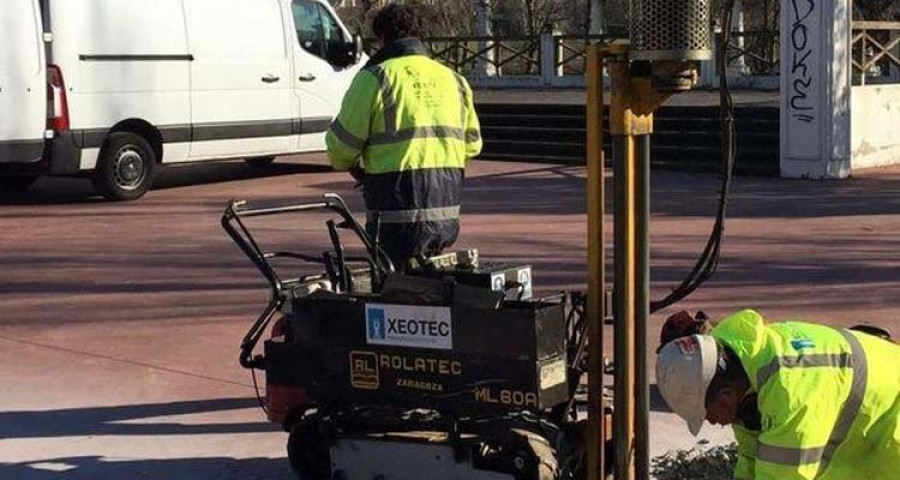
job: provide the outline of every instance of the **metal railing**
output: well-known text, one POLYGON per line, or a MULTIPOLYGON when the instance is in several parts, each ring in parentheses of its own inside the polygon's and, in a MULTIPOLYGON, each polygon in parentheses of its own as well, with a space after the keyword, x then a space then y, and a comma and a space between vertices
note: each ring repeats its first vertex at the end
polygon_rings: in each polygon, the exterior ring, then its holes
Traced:
POLYGON ((526 36, 508 36, 506 37, 438 37, 426 39, 426 43, 435 58, 462 74, 478 73, 504 75, 540 75, 540 51, 539 38, 526 36))
POLYGON ((854 81, 863 86, 868 82, 873 83, 900 83, 900 22, 874 21, 854 21, 851 39, 851 50, 854 81))
MULTIPOLYGON (((468 78, 473 86, 495 88, 515 87, 536 88, 584 87, 587 45, 627 38, 625 34, 617 30, 615 35, 565 35, 549 32, 534 36, 498 36, 432 37, 424 40, 433 57, 468 78)), ((779 65, 779 38, 777 32, 750 32, 733 33, 728 47, 730 71, 735 78, 738 87, 751 88, 776 88, 779 65)), ((713 61, 702 62, 700 86, 715 87, 717 81, 713 61)), ((370 56, 379 48, 377 42, 370 40, 365 42, 365 49, 370 56)))
POLYGON ((564 75, 584 75, 586 69, 587 53, 587 47, 591 44, 609 42, 617 38, 610 35, 554 35, 553 40, 555 56, 555 67, 564 75))
MULTIPOLYGON (((608 42, 617 38, 612 36, 563 35, 556 33, 545 33, 537 36, 455 37, 430 37, 424 41, 435 58, 469 78, 473 85, 485 87, 583 87, 587 45, 597 42, 608 42)), ((854 84, 863 85, 870 83, 900 83, 900 22, 872 21, 853 21, 850 48, 854 84)), ((778 77, 780 73, 780 34, 776 31, 733 32, 727 46, 729 73, 738 88, 778 88, 778 77)), ((701 86, 715 87, 717 82, 714 61, 701 63, 701 86)), ((378 47, 376 42, 366 41, 366 50, 371 56, 378 47)), ((715 49, 722 48, 720 35, 716 34, 715 49)))
MULTIPOLYGON (((431 37, 424 39, 424 43, 434 58, 461 74, 469 76, 487 75, 494 76, 540 76, 541 58, 540 37, 534 36, 468 36, 466 37, 431 37)), ((364 44, 364 51, 371 56, 381 47, 376 39, 365 39, 364 44)))

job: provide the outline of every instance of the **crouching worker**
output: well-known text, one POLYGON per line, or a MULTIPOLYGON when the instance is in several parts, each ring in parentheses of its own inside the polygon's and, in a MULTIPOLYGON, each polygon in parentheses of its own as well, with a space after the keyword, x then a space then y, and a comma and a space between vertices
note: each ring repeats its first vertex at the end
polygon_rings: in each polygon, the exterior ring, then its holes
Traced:
POLYGON ((833 480, 900 478, 900 346, 866 333, 800 322, 766 324, 758 313, 747 309, 723 320, 708 334, 692 335, 673 340, 660 349, 655 375, 661 394, 674 412, 686 421, 692 434, 698 433, 704 420, 721 425, 733 425, 739 446, 739 457, 734 478, 776 480, 810 479, 833 480))
POLYGON ((422 41, 422 21, 413 6, 391 4, 383 8, 374 18, 373 30, 384 46, 356 76, 344 98, 341 111, 326 135, 328 154, 334 169, 351 171, 362 182, 367 213, 367 229, 372 237, 378 236, 381 245, 398 267, 414 256, 433 257, 457 240, 464 171, 467 160, 479 154, 482 146, 478 120, 474 108, 472 91, 465 78, 430 58, 422 41))

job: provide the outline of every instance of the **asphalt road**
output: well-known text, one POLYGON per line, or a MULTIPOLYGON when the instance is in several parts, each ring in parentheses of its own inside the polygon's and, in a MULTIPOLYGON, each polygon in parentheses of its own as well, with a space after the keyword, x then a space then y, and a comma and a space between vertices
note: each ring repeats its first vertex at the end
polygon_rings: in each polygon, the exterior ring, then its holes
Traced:
MULTIPOLYGON (((237 345, 268 297, 264 281, 227 238, 218 222, 230 197, 268 203, 314 200, 325 192, 340 192, 356 212, 362 212, 360 197, 343 174, 330 171, 321 155, 281 159, 266 173, 255 173, 239 162, 165 168, 156 188, 139 202, 109 203, 94 197, 89 183, 78 179, 42 179, 27 197, 0 200, 0 478, 22 480, 87 479, 233 479, 291 479, 284 455, 285 434, 268 424, 258 408, 250 375, 237 365, 237 345)), ((870 171, 844 182, 816 182, 740 177, 736 183, 721 268, 715 279, 680 306, 720 316, 750 306, 772 319, 799 318, 840 325, 867 321, 900 330, 900 168, 870 171)), ((460 248, 479 248, 484 258, 535 264, 535 281, 542 292, 584 288, 585 248, 584 168, 524 163, 476 162, 468 170, 460 248)), ((660 297, 683 276, 704 244, 714 211, 717 180, 713 175, 655 172, 653 183, 654 297, 660 297)), ((327 242, 321 217, 258 222, 257 226, 267 244, 321 252, 327 242)), ((653 419, 654 453, 693 444, 685 429, 657 404, 653 419)), ((716 442, 728 440, 728 431, 709 427, 702 435, 716 442)), ((668 312, 654 316, 653 333, 668 312)))

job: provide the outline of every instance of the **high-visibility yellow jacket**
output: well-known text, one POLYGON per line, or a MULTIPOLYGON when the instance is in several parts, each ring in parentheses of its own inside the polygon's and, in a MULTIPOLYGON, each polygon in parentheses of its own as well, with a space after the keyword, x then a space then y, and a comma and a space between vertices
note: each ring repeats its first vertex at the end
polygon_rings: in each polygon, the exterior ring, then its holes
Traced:
POLYGON ((401 39, 380 52, 355 78, 343 101, 341 112, 331 125, 326 137, 329 159, 337 170, 347 170, 360 165, 366 170, 363 185, 370 227, 377 216, 382 242, 393 258, 419 253, 432 254, 452 244, 457 236, 464 168, 468 159, 480 154, 482 146, 479 123, 474 107, 472 90, 463 77, 428 57, 425 48, 416 39, 401 39))
POLYGON ((766 480, 820 479, 825 480, 863 480, 900 479, 900 346, 863 333, 800 322, 764 324, 762 317, 755 311, 745 310, 725 319, 710 334, 736 353, 750 380, 752 393, 758 393, 758 406, 761 416, 761 428, 757 432, 736 424, 735 431, 739 446, 739 459, 734 478, 766 480))

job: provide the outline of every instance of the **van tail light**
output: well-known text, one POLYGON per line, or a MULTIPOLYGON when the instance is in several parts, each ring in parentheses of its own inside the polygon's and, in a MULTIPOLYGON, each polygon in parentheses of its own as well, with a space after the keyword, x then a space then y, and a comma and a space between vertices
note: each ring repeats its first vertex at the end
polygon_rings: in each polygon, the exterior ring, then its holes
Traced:
POLYGON ((61 69, 55 65, 48 65, 47 70, 47 103, 48 107, 47 122, 47 128, 57 132, 69 130, 70 126, 69 115, 65 85, 61 69))

